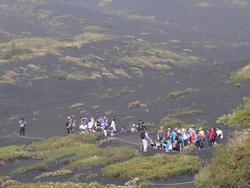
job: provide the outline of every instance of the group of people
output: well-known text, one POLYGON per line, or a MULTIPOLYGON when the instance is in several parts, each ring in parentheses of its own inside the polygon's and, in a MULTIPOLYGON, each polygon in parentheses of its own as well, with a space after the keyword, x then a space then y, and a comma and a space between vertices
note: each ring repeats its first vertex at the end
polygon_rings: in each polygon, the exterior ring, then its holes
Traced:
POLYGON ((155 149, 159 149, 164 150, 167 152, 179 152, 183 150, 186 146, 190 145, 194 145, 198 150, 204 148, 206 140, 208 143, 208 145, 213 146, 217 144, 218 143, 220 143, 223 138, 223 133, 221 129, 219 127, 210 129, 208 129, 206 133, 203 128, 197 128, 193 125, 191 125, 188 130, 184 128, 182 129, 175 129, 171 130, 169 127, 166 132, 162 126, 161 126, 157 132, 157 141, 155 141, 149 137, 149 135, 146 126, 140 133, 140 137, 142 141, 143 151, 143 152, 147 152, 147 149, 148 145, 149 145, 155 149))
MULTIPOLYGON (((137 124, 132 124, 131 132, 140 132, 140 138, 142 141, 143 152, 147 152, 149 146, 155 149, 165 150, 167 152, 179 152, 183 150, 186 146, 193 145, 199 150, 205 147, 205 142, 207 142, 209 146, 214 146, 222 141, 223 137, 223 131, 218 127, 209 129, 205 132, 203 128, 198 128, 194 125, 190 125, 188 129, 183 128, 181 129, 170 129, 164 130, 164 127, 162 125, 159 129, 156 136, 157 140, 155 141, 149 137, 146 124, 143 121, 139 120, 137 124)), ((72 116, 67 117, 66 126, 67 133, 69 134, 78 128, 81 134, 98 132, 98 131, 103 133, 104 137, 110 136, 114 136, 118 134, 116 118, 109 119, 109 118, 105 116, 97 118, 92 117, 88 118, 82 115, 77 122, 77 120, 74 115, 70 115, 72 116)), ((25 136, 25 128, 27 125, 27 120, 26 122, 22 116, 19 122, 20 132, 20 136, 25 136)), ((121 128, 119 132, 126 132, 124 128, 121 128)))
POLYGON ((79 121, 77 121, 74 115, 70 115, 72 116, 67 117, 66 126, 67 133, 69 134, 73 131, 78 128, 81 134, 82 133, 83 134, 89 132, 96 132, 98 131, 103 132, 104 136, 107 137, 108 135, 113 136, 117 135, 118 131, 117 130, 117 123, 115 119, 116 118, 112 118, 111 122, 108 117, 104 116, 103 117, 95 118, 93 116, 90 118, 84 117, 86 116, 81 116, 79 119, 79 121))

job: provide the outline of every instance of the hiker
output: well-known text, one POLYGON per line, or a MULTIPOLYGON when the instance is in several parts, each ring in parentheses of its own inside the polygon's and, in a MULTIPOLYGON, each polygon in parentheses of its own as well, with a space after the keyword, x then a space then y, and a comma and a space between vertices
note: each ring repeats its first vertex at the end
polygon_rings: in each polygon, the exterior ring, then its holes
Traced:
POLYGON ((210 146, 214 146, 215 144, 216 136, 216 132, 215 128, 212 128, 209 133, 209 140, 210 146))
POLYGON ((80 133, 82 133, 82 134, 86 131, 87 127, 87 125, 81 124, 79 127, 80 133))
POLYGON ((201 148, 203 148, 205 146, 204 143, 206 139, 205 134, 205 133, 202 127, 199 128, 199 131, 200 141, 201 139, 200 144, 201 148))
POLYGON ((25 127, 27 126, 27 122, 25 121, 23 117, 22 116, 19 122, 20 132, 20 136, 25 136, 25 127))
POLYGON ((171 134, 172 143, 175 143, 173 142, 177 141, 177 135, 176 130, 173 130, 171 134))
POLYGON ((137 126, 136 127, 137 131, 143 131, 145 127, 145 123, 141 120, 139 120, 137 126))
POLYGON ((163 147, 165 148, 166 152, 169 152, 173 150, 173 145, 171 139, 169 139, 163 143, 163 147))
POLYGON ((182 134, 182 138, 183 144, 184 147, 188 145, 189 135, 187 133, 186 129, 183 128, 181 134, 182 134))
POLYGON ((177 140, 173 142, 172 147, 173 151, 175 152, 179 152, 180 150, 180 145, 179 145, 177 140))
POLYGON ((93 131, 94 123, 94 119, 91 118, 88 123, 87 126, 87 128, 88 132, 92 132, 93 131))
POLYGON ((163 126, 161 126, 157 133, 157 138, 160 143, 162 141, 165 140, 165 132, 163 128, 163 126))
POLYGON ((142 141, 143 148, 143 152, 147 152, 148 140, 150 140, 147 130, 147 127, 144 127, 144 130, 140 133, 140 137, 142 141))
POLYGON ((223 134, 222 130, 218 127, 216 129, 216 136, 217 134, 216 139, 216 143, 221 143, 221 141, 223 138, 223 134))
POLYGON ((113 118, 113 119, 110 126, 111 128, 111 136, 117 135, 117 127, 116 129, 117 126, 115 118, 113 118))
POLYGON ((199 132, 197 132, 199 131, 195 132, 195 141, 194 139, 195 145, 198 150, 202 148, 201 143, 201 138, 199 132))
POLYGON ((132 125, 131 129, 130 129, 132 133, 138 132, 137 131, 137 129, 135 124, 132 124, 132 125))
POLYGON ((66 126, 67 132, 69 135, 72 129, 72 120, 73 122, 72 117, 68 116, 70 117, 67 117, 67 120, 65 124, 66 126))

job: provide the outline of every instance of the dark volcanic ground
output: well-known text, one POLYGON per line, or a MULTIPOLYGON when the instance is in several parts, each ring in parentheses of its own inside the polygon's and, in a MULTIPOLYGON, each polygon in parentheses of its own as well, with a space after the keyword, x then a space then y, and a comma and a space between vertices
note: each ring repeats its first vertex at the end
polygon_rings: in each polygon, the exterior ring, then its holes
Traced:
MULTIPOLYGON (((43 138, 66 135, 65 124, 66 117, 72 114, 79 118, 83 109, 71 109, 72 104, 83 102, 87 117, 92 115, 97 117, 108 113, 110 117, 116 117, 119 126, 127 128, 140 119, 158 125, 160 120, 176 109, 189 108, 201 110, 201 114, 180 118, 189 123, 203 123, 208 127, 216 127, 216 119, 220 116, 229 112, 242 103, 243 97, 250 96, 250 81, 237 86, 229 82, 231 73, 249 64, 250 39, 249 37, 250 27, 248 23, 249 13, 249 7, 241 8, 231 5, 218 5, 208 8, 199 8, 183 0, 178 1, 154 0, 116 0, 107 7, 103 8, 98 7, 99 0, 80 1, 76 0, 68 1, 57 1, 49 0, 46 5, 35 6, 35 10, 51 10, 54 16, 68 14, 72 16, 73 21, 68 25, 55 29, 46 21, 37 19, 26 14, 26 9, 19 9, 11 13, 0 12, 0 28, 4 28, 11 35, 0 35, 0 42, 8 41, 13 38, 25 36, 25 32, 29 32, 29 36, 36 37, 55 37, 61 40, 81 33, 82 27, 76 18, 86 18, 86 23, 105 27, 108 33, 114 37, 112 41, 102 42, 76 49, 64 49, 60 55, 49 55, 26 61, 16 61, 9 64, 0 64, 0 74, 9 69, 32 64, 43 65, 49 72, 56 67, 60 56, 84 57, 90 53, 105 58, 104 63, 108 70, 115 67, 128 69, 130 64, 114 64, 114 57, 105 56, 105 50, 110 50, 112 55, 117 55, 112 51, 115 46, 123 49, 125 35, 131 35, 156 44, 160 44, 172 40, 180 42, 177 46, 170 46, 171 51, 180 53, 188 49, 188 53, 205 59, 204 61, 185 67, 174 65, 168 70, 154 70, 147 67, 143 68, 144 78, 133 77, 131 78, 86 80, 82 81, 47 79, 38 80, 20 79, 16 85, 0 83, 0 147, 12 144, 27 144, 43 138), (19 131, 17 121, 23 115, 29 124, 26 129, 28 138, 20 138, 14 133, 19 131), (187 89, 192 88, 193 92, 181 98, 167 99, 167 95, 174 91, 187 89), (157 22, 143 21, 132 21, 125 17, 129 15, 155 16, 157 22), (133 109, 128 108, 128 104, 137 100, 142 102, 144 107, 133 109), (109 96, 106 90, 119 91, 125 87, 127 91, 114 96, 109 96), (106 99, 101 98, 104 94, 106 99)), ((7 165, 6 169, 0 168, 0 173, 6 174, 16 167, 24 164, 24 161, 16 161, 7 165)), ((193 177, 176 177, 159 183, 191 182, 193 177)), ((121 139, 136 143, 140 142, 138 135, 125 134, 121 139)), ((98 182, 107 183, 123 184, 126 180, 102 178, 98 182)), ((208 161, 212 155, 211 149, 195 153, 208 161)), ((25 174, 15 178, 18 180, 31 181, 36 174, 25 174)), ((193 184, 181 184, 167 187, 193 187, 193 184)), ((233 131, 227 127, 223 127, 226 136, 233 131)), ((6 1, 0 0, 0 5, 4 5, 6 1)), ((101 169, 90 169, 98 173, 101 169)), ((67 65, 61 67, 67 69, 67 65)))
MULTIPOLYGON (((194 66, 188 69, 178 69, 168 74, 157 76, 149 73, 144 79, 118 80, 112 81, 108 80, 88 81, 67 81, 47 80, 33 81, 31 88, 24 88, 17 86, 1 85, 1 119, 3 120, 2 127, 1 136, 5 136, 14 131, 19 131, 15 121, 8 121, 7 118, 14 115, 22 115, 28 120, 27 135, 35 137, 41 137, 45 138, 58 135, 65 135, 65 129, 64 125, 65 117, 70 114, 75 114, 77 117, 81 115, 78 111, 68 108, 73 104, 79 102, 83 102, 88 113, 97 117, 103 114, 107 111, 112 111, 112 116, 116 117, 121 127, 126 127, 139 119, 157 124, 162 118, 175 109, 189 107, 203 111, 196 117, 188 118, 186 122, 195 123, 204 122, 210 127, 215 126, 215 122, 218 117, 228 112, 237 106, 242 103, 242 98, 250 94, 250 86, 247 82, 238 87, 227 82, 232 70, 242 66, 246 62, 236 63, 231 63, 211 65, 205 64, 194 66), (100 94, 108 88, 118 88, 126 84, 130 90, 135 92, 123 94, 105 101, 101 100, 92 93, 100 94), (166 99, 166 95, 170 92, 188 88, 192 88, 197 90, 181 99, 166 99), (138 100, 146 104, 149 112, 145 112, 143 108, 133 109, 128 109, 128 103, 138 100), (41 113, 36 120, 32 120, 34 111, 38 111, 41 113), (97 110, 91 107, 98 105, 97 110)), ((7 145, 13 142, 9 138, 2 140, 1 145, 7 145)))

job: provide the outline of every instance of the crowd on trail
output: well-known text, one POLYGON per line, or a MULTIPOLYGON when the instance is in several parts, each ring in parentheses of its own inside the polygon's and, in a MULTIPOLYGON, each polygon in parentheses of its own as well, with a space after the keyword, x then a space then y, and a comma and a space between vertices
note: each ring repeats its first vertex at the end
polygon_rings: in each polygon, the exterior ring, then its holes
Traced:
POLYGON ((223 133, 221 129, 219 127, 215 128, 209 129, 205 132, 203 128, 198 128, 194 126, 196 125, 190 125, 189 129, 188 130, 184 128, 180 129, 176 129, 178 128, 172 130, 169 128, 165 131, 163 127, 161 126, 157 132, 157 141, 155 141, 149 137, 149 132, 148 134, 147 128, 143 122, 139 121, 138 125, 133 127, 131 130, 132 132, 136 131, 140 131, 140 137, 142 141, 143 151, 143 152, 147 152, 148 145, 149 145, 155 149, 165 150, 167 152, 179 152, 183 150, 186 146, 193 145, 199 150, 205 147, 205 142, 207 142, 209 146, 214 146, 222 141, 223 137, 223 133))
MULTIPOLYGON (((156 139, 154 140, 150 138, 148 130, 145 122, 139 120, 137 124, 133 124, 131 128, 132 133, 138 132, 142 141, 142 151, 147 152, 149 146, 155 149, 162 150, 169 152, 179 152, 183 150, 187 146, 193 145, 199 150, 205 147, 205 145, 214 146, 218 143, 220 143, 223 138, 223 132, 219 127, 215 128, 209 129, 205 132, 203 128, 198 128, 194 125, 190 125, 188 129, 183 128, 181 129, 171 129, 169 128, 166 130, 161 126, 157 132, 156 139)), ((81 134, 98 132, 102 132, 104 137, 111 136, 115 136, 119 133, 123 133, 127 131, 123 127, 118 131, 116 119, 114 118, 110 119, 105 116, 97 118, 92 117, 90 118, 83 116, 79 118, 78 122, 73 114, 72 116, 67 117, 66 125, 67 133, 69 134, 74 131, 78 128, 81 134)))
MULTIPOLYGON (((194 125, 190 125, 188 129, 183 128, 181 129, 173 129, 167 128, 166 131, 162 125, 157 132, 155 140, 151 139, 146 125, 143 121, 139 120, 137 124, 133 124, 131 128, 132 133, 138 132, 142 141, 142 151, 147 152, 149 146, 155 149, 162 150, 169 152, 178 152, 183 151, 185 147, 192 145, 196 147, 199 150, 205 147, 205 145, 212 146, 221 143, 223 137, 223 131, 218 127, 209 129, 205 132, 203 128, 198 128, 194 125)), ((119 128, 119 132, 118 129, 116 119, 114 118, 109 119, 107 116, 102 116, 98 118, 81 116, 78 121, 73 114, 72 116, 67 117, 66 126, 67 133, 69 134, 76 131, 78 129, 81 134, 89 133, 102 132, 104 137, 113 136, 126 132, 126 128, 119 128)), ((22 117, 18 123, 20 128, 20 136, 25 136, 25 128, 27 125, 27 121, 22 117)))
MULTIPOLYGON (((70 115, 72 116, 67 117, 66 126, 67 133, 69 134, 74 131, 78 128, 81 134, 98 132, 102 132, 104 136, 105 137, 110 136, 114 136, 118 134, 117 125, 116 119, 114 118, 111 119, 111 122, 109 118, 105 116, 97 118, 94 118, 93 116, 90 118, 84 117, 86 116, 81 116, 79 119, 79 121, 77 121, 74 115, 70 115)), ((125 130, 124 128, 120 128, 122 129, 118 132, 125 132, 125 130)))

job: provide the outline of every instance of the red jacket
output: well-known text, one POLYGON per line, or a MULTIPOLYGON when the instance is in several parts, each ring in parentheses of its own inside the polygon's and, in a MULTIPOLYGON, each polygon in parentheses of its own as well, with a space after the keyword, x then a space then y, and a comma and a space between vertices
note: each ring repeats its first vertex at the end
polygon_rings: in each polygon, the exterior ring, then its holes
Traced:
POLYGON ((215 138, 215 131, 213 130, 210 131, 209 139, 212 140, 215 138))

